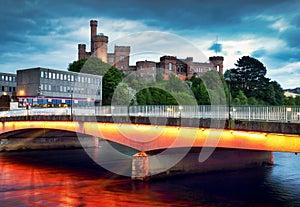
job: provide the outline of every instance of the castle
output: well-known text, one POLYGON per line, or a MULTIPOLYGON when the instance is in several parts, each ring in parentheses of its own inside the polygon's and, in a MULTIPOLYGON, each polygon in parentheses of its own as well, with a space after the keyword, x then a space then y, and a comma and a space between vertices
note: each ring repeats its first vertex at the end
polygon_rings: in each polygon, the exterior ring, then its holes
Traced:
POLYGON ((182 79, 190 78, 193 76, 201 77, 205 72, 212 70, 216 70, 221 74, 223 74, 223 64, 224 58, 221 56, 215 56, 209 57, 209 62, 194 62, 192 57, 188 57, 184 59, 179 59, 175 56, 161 56, 159 62, 147 61, 148 60, 136 62, 136 65, 132 66, 129 65, 130 55, 130 46, 117 46, 115 45, 113 53, 108 53, 108 36, 106 36, 102 33, 97 34, 97 29, 98 23, 95 19, 90 21, 91 37, 90 36, 91 41, 90 45, 91 47, 91 51, 87 53, 85 44, 78 44, 78 60, 85 59, 92 57, 96 57, 100 59, 104 62, 112 65, 125 73, 132 71, 136 71, 136 74, 141 77, 155 77, 156 72, 160 72, 166 79, 170 73, 174 73, 178 77, 182 79))

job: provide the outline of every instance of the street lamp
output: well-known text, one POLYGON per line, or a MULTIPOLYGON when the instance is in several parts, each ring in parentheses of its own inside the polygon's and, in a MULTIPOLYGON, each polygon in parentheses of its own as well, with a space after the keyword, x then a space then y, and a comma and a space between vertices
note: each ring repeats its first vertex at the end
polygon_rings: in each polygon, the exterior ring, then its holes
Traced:
POLYGON ((71 110, 70 115, 71 120, 73 120, 73 90, 72 90, 67 91, 72 94, 70 94, 71 96, 71 101, 70 106, 71 110))
POLYGON ((231 120, 231 102, 230 104, 231 100, 230 96, 231 84, 231 79, 232 78, 228 77, 224 80, 227 82, 228 86, 228 119, 231 120))

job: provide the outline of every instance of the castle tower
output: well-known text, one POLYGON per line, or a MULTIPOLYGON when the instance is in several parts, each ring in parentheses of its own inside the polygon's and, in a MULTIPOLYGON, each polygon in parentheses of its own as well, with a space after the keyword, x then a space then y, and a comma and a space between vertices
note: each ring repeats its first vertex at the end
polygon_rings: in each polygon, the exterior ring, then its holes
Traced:
POLYGON ((95 51, 94 38, 96 37, 97 33, 97 20, 90 20, 91 36, 91 53, 93 54, 95 51))
POLYGON ((223 74, 223 65, 224 57, 222 56, 211 56, 213 57, 209 57, 209 60, 212 65, 213 65, 214 69, 220 73, 221 74, 223 74))
POLYGON ((103 35, 105 34, 100 33, 100 34, 95 36, 94 39, 94 47, 95 51, 94 56, 100 59, 104 62, 107 63, 107 48, 108 40, 108 36, 103 35))
POLYGON ((119 46, 115 45, 114 50, 115 53, 114 58, 114 66, 119 69, 122 70, 128 70, 129 68, 129 60, 130 50, 130 46, 119 46))
POLYGON ((79 60, 87 58, 86 49, 86 45, 84 44, 78 44, 78 60, 79 60))

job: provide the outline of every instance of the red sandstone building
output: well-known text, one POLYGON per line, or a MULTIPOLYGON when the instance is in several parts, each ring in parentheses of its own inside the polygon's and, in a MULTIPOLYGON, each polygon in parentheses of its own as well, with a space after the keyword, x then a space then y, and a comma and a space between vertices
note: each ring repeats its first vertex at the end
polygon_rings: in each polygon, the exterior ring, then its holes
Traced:
POLYGON ((103 33, 97 34, 97 20, 90 20, 91 36, 91 51, 87 53, 85 44, 78 44, 78 60, 87 58, 92 57, 96 57, 100 59, 104 62, 112 65, 122 71, 126 73, 130 71, 136 71, 138 76, 143 77, 154 77, 157 72, 161 72, 166 79, 170 73, 173 73, 182 79, 189 78, 196 76, 200 77, 206 72, 211 70, 215 70, 222 74, 223 74, 223 64, 224 58, 221 56, 214 56, 209 58, 209 62, 204 63, 202 62, 194 62, 192 57, 188 57, 185 59, 179 59, 174 56, 162 56, 159 62, 147 61, 138 61, 135 66, 129 66, 130 54, 130 46, 115 46, 113 53, 107 53, 108 43, 108 36, 105 36, 103 33))

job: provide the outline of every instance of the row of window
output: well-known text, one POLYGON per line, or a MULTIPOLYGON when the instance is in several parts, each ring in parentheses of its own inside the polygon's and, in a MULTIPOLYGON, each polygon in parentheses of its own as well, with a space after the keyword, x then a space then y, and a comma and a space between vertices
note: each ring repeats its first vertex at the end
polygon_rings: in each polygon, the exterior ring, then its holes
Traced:
POLYGON ((97 89, 86 88, 78 87, 62 86, 46 84, 41 84, 40 86, 40 90, 43 91, 60 92, 68 93, 83 94, 101 95, 101 93, 100 89, 95 90, 97 89))
MULTIPOLYGON (((124 61, 125 60, 125 56, 124 55, 120 55, 119 57, 119 61, 124 61)), ((114 58, 113 57, 109 57, 109 61, 110 63, 114 63, 114 58)))
POLYGON ((15 76, 5 75, 0 75, 0 81, 12 82, 16 82, 16 77, 15 76))
POLYGON ((16 87, 4 86, 1 87, 3 93, 4 92, 15 92, 16 91, 16 87))
POLYGON ((40 77, 43 78, 48 79, 59 80, 73 82, 79 82, 92 84, 99 85, 101 80, 99 79, 101 78, 95 78, 83 76, 77 76, 68 74, 58 73, 43 71, 41 71, 40 77))

